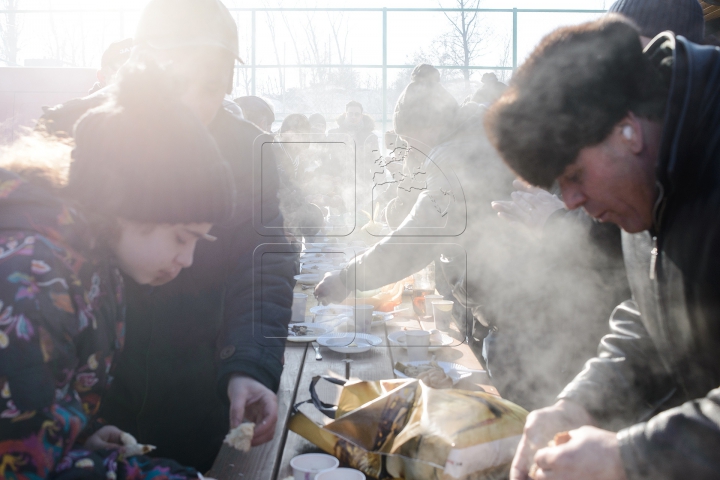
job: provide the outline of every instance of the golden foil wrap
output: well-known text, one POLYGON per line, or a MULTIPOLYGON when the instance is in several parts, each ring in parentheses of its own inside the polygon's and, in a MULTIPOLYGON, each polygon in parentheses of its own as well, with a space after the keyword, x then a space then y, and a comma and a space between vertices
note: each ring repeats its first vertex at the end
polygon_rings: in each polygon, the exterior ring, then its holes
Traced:
POLYGON ((290 420, 289 428, 326 452, 335 456, 344 464, 363 471, 368 476, 383 480, 392 478, 454 480, 489 480, 505 477, 522 432, 527 412, 515 404, 486 393, 457 390, 439 390, 431 388, 413 378, 370 382, 361 382, 345 385, 340 396, 335 420, 324 426, 317 425, 302 413, 295 414, 290 420))

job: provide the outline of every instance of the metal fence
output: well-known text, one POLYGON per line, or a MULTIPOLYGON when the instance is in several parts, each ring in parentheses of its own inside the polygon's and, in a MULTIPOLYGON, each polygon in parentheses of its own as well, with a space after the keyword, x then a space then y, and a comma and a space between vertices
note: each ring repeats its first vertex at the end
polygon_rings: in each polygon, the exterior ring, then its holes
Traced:
POLYGON ((448 13, 473 12, 484 13, 512 13, 512 66, 494 65, 442 65, 442 69, 475 70, 515 70, 518 65, 518 15, 524 13, 568 13, 601 14, 607 10, 559 9, 491 9, 413 8, 230 8, 236 12, 250 12, 252 25, 251 42, 251 55, 249 64, 237 66, 237 69, 250 69, 252 94, 256 95, 256 88, 257 68, 311 68, 315 67, 336 68, 361 68, 382 69, 382 132, 386 132, 388 119, 387 115, 388 69, 401 69, 412 68, 416 65, 408 65, 388 64, 387 60, 388 56, 387 37, 388 29, 388 12, 427 12, 448 13), (381 15, 383 40, 382 45, 382 64, 352 65, 320 65, 314 64, 292 65, 258 65, 256 56, 257 22, 257 12, 294 12, 312 11, 333 12, 376 12, 381 15))
MULTIPOLYGON (((414 65, 388 64, 388 13, 434 12, 441 13, 502 13, 511 14, 512 22, 512 40, 511 44, 512 58, 512 65, 443 65, 438 68, 454 70, 483 70, 512 71, 518 67, 518 17, 523 14, 536 13, 565 14, 569 13, 586 14, 601 14, 606 10, 588 9, 528 9, 512 8, 502 9, 494 8, 466 9, 440 8, 271 8, 232 8, 228 9, 234 14, 249 14, 251 25, 249 56, 244 65, 239 63, 236 67, 237 71, 245 70, 250 72, 250 94, 257 94, 257 83, 258 71, 262 69, 276 69, 331 68, 340 69, 347 68, 380 69, 382 74, 381 99, 381 111, 382 131, 387 130, 388 116, 388 71, 392 69, 412 69, 414 65), (372 64, 259 64, 256 53, 257 42, 258 14, 262 12, 274 13, 299 12, 357 12, 378 14, 377 22, 382 22, 382 63, 372 64)), ((133 24, 128 18, 136 18, 141 10, 135 9, 48 9, 0 10, 0 14, 7 15, 70 14, 82 15, 87 14, 109 15, 116 20, 120 38, 128 35, 127 24, 133 24)))

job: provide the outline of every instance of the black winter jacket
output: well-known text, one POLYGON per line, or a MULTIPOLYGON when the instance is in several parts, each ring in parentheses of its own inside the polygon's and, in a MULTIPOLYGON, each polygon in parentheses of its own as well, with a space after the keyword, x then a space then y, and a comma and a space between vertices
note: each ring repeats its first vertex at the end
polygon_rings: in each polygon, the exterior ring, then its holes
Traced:
POLYGON ((660 196, 655 210, 653 231, 631 235, 623 233, 623 248, 633 299, 618 306, 610 319, 611 333, 601 341, 598 356, 587 363, 585 368, 559 397, 579 403, 607 426, 632 425, 617 433, 628 479, 717 479, 720 472, 720 334, 720 221, 720 49, 693 44, 682 38, 664 32, 647 47, 646 54, 653 55, 667 65, 672 61, 672 74, 657 173, 660 196))

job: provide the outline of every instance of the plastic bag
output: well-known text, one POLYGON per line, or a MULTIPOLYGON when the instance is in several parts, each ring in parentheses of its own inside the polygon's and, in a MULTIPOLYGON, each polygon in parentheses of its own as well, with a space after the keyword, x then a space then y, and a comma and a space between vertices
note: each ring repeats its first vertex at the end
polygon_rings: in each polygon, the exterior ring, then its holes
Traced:
MULTIPOLYGON (((411 479, 474 480, 487 480, 505 477, 522 434, 527 411, 510 402, 486 393, 457 390, 439 390, 433 389, 414 379, 403 379, 352 383, 344 386, 337 407, 320 401, 314 388, 320 377, 315 377, 311 385, 312 401, 318 409, 335 420, 324 426, 319 426, 296 408, 289 424, 289 428, 346 464, 378 479, 399 478, 411 479)), ((322 378, 340 384, 345 381, 327 377, 322 378)))

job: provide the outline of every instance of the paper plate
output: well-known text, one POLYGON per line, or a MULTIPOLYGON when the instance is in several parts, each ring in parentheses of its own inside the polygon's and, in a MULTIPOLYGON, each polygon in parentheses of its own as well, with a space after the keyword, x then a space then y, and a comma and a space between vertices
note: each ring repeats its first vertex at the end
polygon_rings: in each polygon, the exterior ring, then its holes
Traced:
MULTIPOLYGON (((457 384, 461 379, 471 376, 474 371, 481 372, 481 370, 472 370, 459 364, 448 362, 438 361, 437 364, 453 382, 453 385, 457 384)), ((413 366, 417 366, 431 363, 428 361, 409 361, 407 362, 401 362, 407 365, 413 366)), ((395 375, 399 378, 410 378, 396 369, 394 369, 395 375)))
MULTIPOLYGON (((388 334, 388 339, 389 343, 393 346, 398 346, 406 348, 406 343, 404 339, 406 335, 406 331, 396 331, 388 334)), ((441 344, 431 344, 428 351, 435 351, 440 348, 449 346, 453 344, 455 340, 451 337, 443 333, 441 339, 441 344)))
POLYGON ((302 263, 301 268, 301 274, 310 274, 312 273, 323 274, 327 272, 332 271, 338 268, 331 264, 319 263, 302 263))
POLYGON ((391 320, 394 318, 394 314, 390 312, 387 312, 373 311, 372 323, 375 324, 383 323, 391 320))
POLYGON ((370 334, 349 332, 347 333, 331 333, 323 335, 316 340, 319 344, 328 348, 333 351, 340 353, 360 353, 368 351, 373 347, 383 343, 381 338, 370 334))
POLYGON ((309 312, 319 316, 333 316, 346 315, 353 316, 353 306, 331 304, 326 306, 317 306, 310 308, 309 312))
POLYGON ((320 281, 324 275, 316 274, 302 274, 298 275, 295 275, 294 278, 298 283, 308 285, 314 285, 320 282, 320 281))
POLYGON ((291 323, 288 329, 289 332, 294 327, 304 326, 308 328, 307 334, 302 336, 293 336, 290 332, 288 335, 287 340, 291 342, 300 343, 310 342, 318 340, 319 337, 328 333, 333 329, 328 326, 315 323, 304 323, 291 323))
POLYGON ((314 252, 304 253, 300 255, 301 262, 305 263, 314 261, 315 262, 321 262, 326 263, 325 261, 328 257, 329 254, 322 253, 318 251, 319 252, 314 252))
POLYGON ((348 249, 348 245, 344 243, 329 243, 331 244, 326 244, 321 247, 323 252, 338 253, 343 253, 343 252, 347 247, 348 249))

